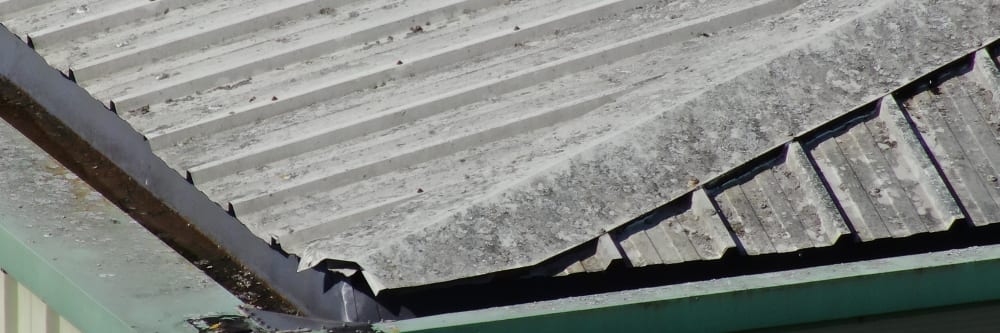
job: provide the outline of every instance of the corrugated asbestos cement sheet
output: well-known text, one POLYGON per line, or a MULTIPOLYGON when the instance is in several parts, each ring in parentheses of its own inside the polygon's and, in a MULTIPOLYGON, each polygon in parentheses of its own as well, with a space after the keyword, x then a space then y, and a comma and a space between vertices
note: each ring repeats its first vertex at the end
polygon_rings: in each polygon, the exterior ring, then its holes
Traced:
POLYGON ((79 333, 79 330, 50 308, 32 292, 5 273, 0 273, 0 333, 79 333))
POLYGON ((439 0, 153 1, 80 0, 39 2, 0 1, 0 22, 30 41, 47 60, 107 104, 144 136, 157 154, 220 205, 231 210, 256 235, 302 257, 303 269, 328 258, 359 263, 375 290, 441 282, 534 265, 597 237, 596 258, 580 262, 571 271, 604 270, 610 261, 628 257, 635 266, 717 258, 733 247, 751 255, 825 246, 854 231, 864 240, 945 229, 958 215, 955 203, 941 193, 942 180, 926 175, 928 159, 894 119, 878 117, 835 137, 793 145, 768 167, 731 183, 701 189, 698 183, 737 166, 806 129, 816 127, 970 49, 1000 32, 990 21, 1000 10, 988 2, 898 0, 860 1, 760 0, 756 1, 550 0, 439 0), (607 236, 600 235, 682 196, 677 215, 607 236), (831 205, 836 201, 858 204, 840 216, 831 205), (900 145, 885 148, 877 135, 886 135, 900 145), (833 193, 826 192, 822 182, 837 182, 833 193))
MULTIPOLYGON (((996 51, 999 44, 977 50, 907 86, 797 137, 776 150, 742 166, 658 210, 655 214, 610 232, 596 241, 622 250, 598 252, 568 266, 561 274, 589 271, 581 263, 602 260, 608 264, 613 260, 626 259, 633 266, 720 258, 723 251, 737 246, 747 255, 787 252, 832 245, 843 235, 853 235, 863 241, 942 231, 963 220, 979 226, 1000 222, 1000 164, 1000 79, 996 51), (706 256, 689 250, 699 243, 713 255, 706 256), (723 231, 710 232, 689 230, 693 226, 723 231), (732 244, 724 228, 729 228, 737 241, 732 244)), ((566 255, 579 255, 582 249, 566 255)))
POLYGON ((950 72, 941 73, 941 77, 935 78, 934 87, 904 98, 903 104, 930 150, 937 159, 958 196, 965 206, 973 223, 977 226, 1000 222, 1000 124, 1000 72, 995 65, 997 54, 989 54, 985 49, 976 53, 972 62, 950 72))

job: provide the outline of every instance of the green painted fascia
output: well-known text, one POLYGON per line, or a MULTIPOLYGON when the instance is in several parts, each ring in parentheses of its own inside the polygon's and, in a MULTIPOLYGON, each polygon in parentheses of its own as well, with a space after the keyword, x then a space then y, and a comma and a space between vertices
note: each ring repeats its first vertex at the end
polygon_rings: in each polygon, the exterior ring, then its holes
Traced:
MULTIPOLYGON (((16 237, 0 223, 0 266, 12 277, 46 302, 48 306, 71 322, 83 332, 107 332, 111 333, 126 332, 136 332, 133 328, 90 296, 87 292, 64 275, 57 269, 44 260, 27 245, 16 237)), ((7 216, 0 216, 0 219, 7 219, 7 216)))
POLYGON ((1000 249, 1000 245, 957 250, 723 279, 522 305, 434 316, 375 325, 380 332, 528 332, 562 331, 585 332, 630 332, 653 331, 686 332, 713 332, 745 330, 823 321, 1000 299, 1000 249))
MULTIPOLYGON (((0 212, 0 258, 0 266, 13 278, 30 290, 61 316, 65 318, 83 332, 131 333, 162 332, 197 332, 195 328, 187 323, 187 319, 213 315, 237 315, 240 301, 213 282, 187 294, 180 293, 147 297, 141 297, 123 292, 115 295, 106 288, 88 284, 80 275, 99 275, 99 270, 83 272, 76 270, 67 271, 67 267, 35 250, 38 243, 30 244, 7 228, 5 224, 25 225, 30 223, 0 212)), ((120 283, 129 286, 147 284, 152 295, 162 286, 161 281, 171 279, 170 276, 146 276, 133 274, 119 277, 127 280, 120 283)), ((187 272, 177 272, 181 274, 191 274, 187 272)))
POLYGON ((186 320, 209 316, 238 314, 239 300, 59 164, 4 122, 0 121, 0 247, 0 268, 42 300, 54 311, 84 332, 144 332, 197 332, 186 320))

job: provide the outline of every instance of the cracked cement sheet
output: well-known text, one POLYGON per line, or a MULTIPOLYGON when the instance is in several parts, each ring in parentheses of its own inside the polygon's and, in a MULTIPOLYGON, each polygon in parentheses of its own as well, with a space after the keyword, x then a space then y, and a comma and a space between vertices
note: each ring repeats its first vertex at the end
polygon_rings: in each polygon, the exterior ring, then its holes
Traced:
MULTIPOLYGON (((380 246, 353 242, 358 238, 336 237, 311 243, 305 252, 305 262, 331 257, 358 262, 376 287, 395 288, 444 281, 532 265, 598 235, 656 207, 688 190, 689 180, 706 179, 732 168, 765 150, 787 140, 789 136, 826 122, 982 45, 1000 33, 1000 27, 990 23, 1000 14, 1000 3, 974 1, 880 1, 862 4, 857 17, 843 16, 818 2, 810 2, 773 30, 763 29, 771 39, 784 37, 782 56, 776 57, 766 52, 747 57, 730 48, 732 59, 747 63, 734 76, 704 91, 678 99, 662 97, 672 93, 670 84, 650 83, 607 107, 663 110, 632 128, 622 129, 608 139, 578 151, 574 157, 537 171, 536 176, 489 196, 466 209, 425 223, 417 231, 388 234, 379 231, 380 246), (794 29, 816 29, 806 36, 794 34, 794 29), (765 64, 752 66, 752 56, 765 64)), ((406 230, 414 227, 390 223, 381 230, 406 230)))

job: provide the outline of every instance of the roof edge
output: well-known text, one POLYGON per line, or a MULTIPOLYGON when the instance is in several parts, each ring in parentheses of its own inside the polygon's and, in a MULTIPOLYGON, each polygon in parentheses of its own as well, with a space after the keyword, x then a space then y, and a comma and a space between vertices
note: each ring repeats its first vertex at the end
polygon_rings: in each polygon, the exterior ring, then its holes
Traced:
POLYGON ((1000 298, 1000 287, 993 282, 1000 277, 1000 244, 954 250, 730 278, 513 306, 425 317, 375 325, 379 332, 452 332, 473 330, 479 332, 503 332, 554 329, 583 332, 626 331, 643 331, 666 327, 678 332, 727 331, 772 327, 980 302, 1000 298), (719 312, 740 320, 717 320, 719 312))
POLYGON ((365 291, 355 289, 347 278, 317 269, 301 272, 296 271, 297 259, 279 252, 257 237, 152 153, 148 142, 123 120, 109 110, 82 88, 51 67, 36 53, 4 27, 0 33, 0 75, 10 92, 0 115, 37 144, 180 253, 186 255, 196 254, 202 258, 230 262, 247 269, 273 291, 270 298, 284 298, 306 315, 341 321, 375 321, 394 317, 393 312, 379 307, 365 291), (360 304, 345 305, 346 299, 360 304))

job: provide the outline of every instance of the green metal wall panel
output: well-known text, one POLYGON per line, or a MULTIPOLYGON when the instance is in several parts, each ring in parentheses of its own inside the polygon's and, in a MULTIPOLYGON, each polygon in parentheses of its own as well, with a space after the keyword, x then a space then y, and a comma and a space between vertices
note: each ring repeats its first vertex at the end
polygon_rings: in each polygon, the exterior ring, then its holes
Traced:
POLYGON ((0 333, 81 333, 75 326, 57 313, 29 289, 5 273, 0 273, 0 315, 0 333))

